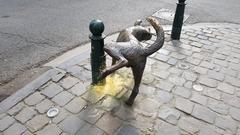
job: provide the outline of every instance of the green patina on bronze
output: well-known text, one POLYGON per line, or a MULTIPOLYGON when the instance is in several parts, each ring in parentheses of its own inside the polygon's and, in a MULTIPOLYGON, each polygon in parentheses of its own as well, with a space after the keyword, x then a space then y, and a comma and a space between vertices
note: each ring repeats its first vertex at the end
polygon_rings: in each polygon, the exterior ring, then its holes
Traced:
POLYGON ((185 4, 186 6, 185 1, 186 0, 179 0, 178 4, 177 2, 177 7, 176 9, 173 23, 171 35, 171 38, 175 40, 179 40, 180 38, 182 28, 184 16, 185 4))
POLYGON ((92 84, 94 85, 100 82, 104 82, 103 80, 99 78, 101 72, 106 66, 106 61, 105 54, 103 48, 104 44, 104 40, 105 36, 103 36, 104 26, 103 22, 100 20, 92 20, 90 23, 89 28, 92 34, 88 37, 91 39, 91 60, 92 78, 92 84))

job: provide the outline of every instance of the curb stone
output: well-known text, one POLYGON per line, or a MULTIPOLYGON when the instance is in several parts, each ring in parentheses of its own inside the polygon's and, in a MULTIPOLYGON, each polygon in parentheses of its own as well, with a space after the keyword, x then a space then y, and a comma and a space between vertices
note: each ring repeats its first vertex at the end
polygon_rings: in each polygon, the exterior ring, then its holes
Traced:
POLYGON ((36 90, 41 86, 50 80, 51 78, 61 72, 60 71, 60 70, 55 69, 51 69, 47 71, 39 77, 28 84, 22 88, 20 89, 15 93, 4 100, 0 103, 0 113, 2 113, 6 111, 23 99, 36 90))

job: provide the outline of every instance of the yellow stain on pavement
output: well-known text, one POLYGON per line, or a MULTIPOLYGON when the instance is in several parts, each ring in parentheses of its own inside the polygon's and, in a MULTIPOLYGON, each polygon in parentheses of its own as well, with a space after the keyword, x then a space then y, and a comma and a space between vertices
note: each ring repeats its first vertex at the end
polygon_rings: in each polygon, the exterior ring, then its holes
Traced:
POLYGON ((133 81, 131 77, 125 75, 114 74, 107 76, 104 84, 93 85, 92 90, 96 92, 101 95, 108 95, 115 96, 119 93, 124 89, 130 85, 131 85, 132 81, 133 81))

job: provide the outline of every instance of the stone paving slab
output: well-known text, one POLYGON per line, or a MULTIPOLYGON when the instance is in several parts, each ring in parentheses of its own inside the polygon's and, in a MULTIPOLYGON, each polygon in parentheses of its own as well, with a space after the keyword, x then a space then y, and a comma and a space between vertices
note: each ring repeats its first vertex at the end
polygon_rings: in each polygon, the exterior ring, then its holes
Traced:
MULTIPOLYGON (((110 135, 205 135, 240 135, 240 30, 240 26, 235 24, 196 24, 194 25, 184 26, 181 37, 181 41, 170 41, 170 27, 165 27, 166 40, 163 48, 149 57, 144 74, 139 94, 133 106, 128 108, 124 103, 130 94, 133 83, 131 71, 126 68, 122 69, 110 77, 118 80, 112 83, 115 88, 108 91, 95 90, 90 85, 91 81, 90 70, 89 51, 84 53, 84 58, 76 56, 69 60, 62 63, 43 77, 24 88, 27 93, 19 91, 15 96, 0 103, 1 107, 8 106, 1 110, 0 119, 0 134, 16 134, 29 135, 33 134, 42 135, 110 135), (46 115, 47 110, 53 106, 59 109, 59 114, 53 118, 48 118, 46 115), (117 84, 121 84, 122 88, 118 89, 117 84), (13 101, 10 106, 5 104, 13 101)), ((157 38, 154 37, 149 41, 144 42, 143 45, 151 44, 157 38)), ((116 40, 116 33, 112 38, 108 38, 107 43, 111 40, 116 40)), ((110 66, 111 60, 107 55, 107 64, 110 66)))

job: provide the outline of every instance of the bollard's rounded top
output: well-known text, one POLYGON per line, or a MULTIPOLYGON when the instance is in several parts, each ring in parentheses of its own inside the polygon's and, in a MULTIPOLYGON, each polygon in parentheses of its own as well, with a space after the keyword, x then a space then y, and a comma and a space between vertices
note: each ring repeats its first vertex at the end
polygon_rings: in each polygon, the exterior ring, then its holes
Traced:
POLYGON ((89 27, 89 29, 93 35, 101 35, 103 33, 104 29, 104 25, 102 21, 100 20, 95 19, 91 21, 89 27))
POLYGON ((178 0, 180 4, 181 3, 183 3, 187 0, 178 0))

